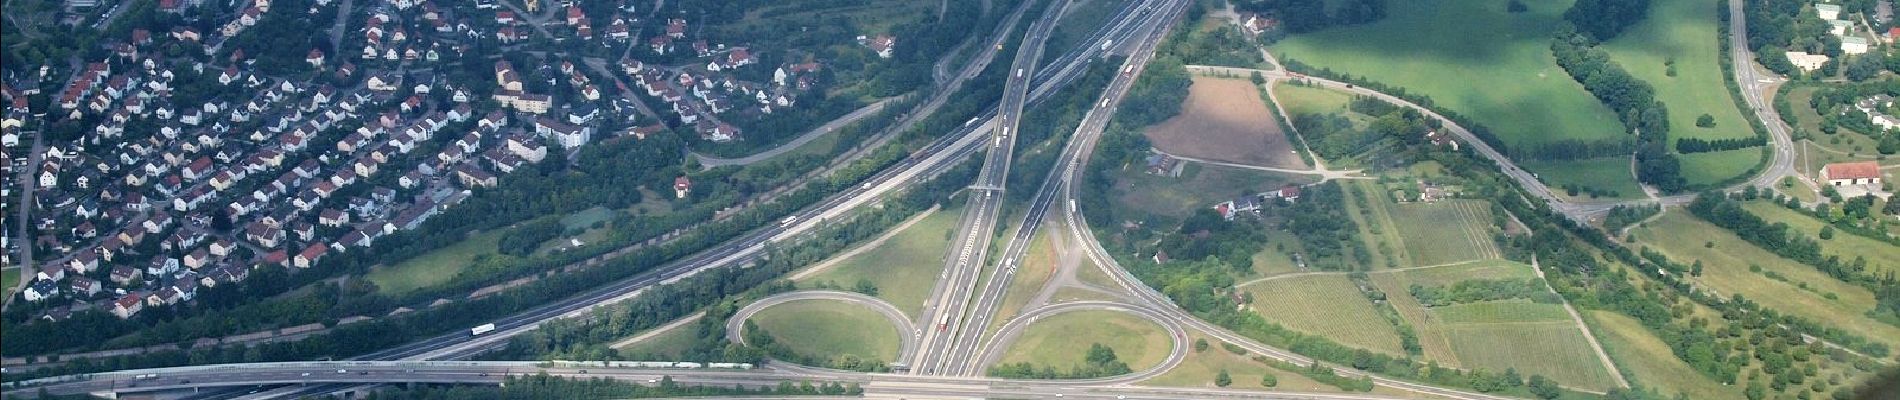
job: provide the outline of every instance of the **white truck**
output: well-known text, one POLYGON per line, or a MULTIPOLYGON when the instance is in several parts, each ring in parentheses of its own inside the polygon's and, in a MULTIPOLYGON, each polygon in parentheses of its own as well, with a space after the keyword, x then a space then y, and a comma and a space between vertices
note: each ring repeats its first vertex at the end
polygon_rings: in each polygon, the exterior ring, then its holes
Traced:
POLYGON ((479 336, 486 333, 496 330, 496 325, 492 323, 488 323, 486 324, 480 325, 471 329, 471 336, 479 336))

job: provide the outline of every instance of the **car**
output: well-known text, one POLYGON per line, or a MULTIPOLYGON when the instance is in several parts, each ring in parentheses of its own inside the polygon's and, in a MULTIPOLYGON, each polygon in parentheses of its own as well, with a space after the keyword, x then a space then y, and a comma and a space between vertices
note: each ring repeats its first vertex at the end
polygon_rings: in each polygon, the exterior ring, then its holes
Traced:
POLYGON ((347 373, 347 370, 343 369, 339 369, 335 372, 338 374, 343 374, 347 373))
POLYGON ((578 370, 578 373, 581 374, 587 374, 588 372, 587 370, 583 369, 582 370, 578 370))
POLYGON ((367 375, 370 373, 367 371, 359 371, 358 374, 361 375, 367 375))
POLYGON ((652 379, 649 379, 645 382, 650 383, 656 383, 660 380, 656 378, 652 379))
POLYGON ((307 377, 311 375, 310 373, 306 372, 304 373, 303 373, 299 376, 307 377))
POLYGON ((487 373, 483 372, 485 373, 480 373, 479 376, 485 377, 489 376, 489 373, 487 373))

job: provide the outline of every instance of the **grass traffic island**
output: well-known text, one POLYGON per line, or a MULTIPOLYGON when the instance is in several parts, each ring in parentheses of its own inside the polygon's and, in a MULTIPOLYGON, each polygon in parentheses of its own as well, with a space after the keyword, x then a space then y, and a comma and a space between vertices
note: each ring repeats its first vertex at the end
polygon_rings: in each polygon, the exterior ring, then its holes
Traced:
POLYGON ((1117 359, 1133 371, 1141 371, 1158 365, 1171 351, 1174 344, 1167 331, 1154 322, 1123 312, 1097 310, 1084 310, 1061 313, 1044 318, 1027 326, 1019 336, 1008 346, 1006 355, 997 365, 1031 364, 1036 370, 1047 366, 1063 374, 1084 365, 1092 346, 1099 344, 1112 349, 1117 359))
POLYGON ((862 281, 867 281, 878 289, 875 296, 885 300, 910 315, 918 315, 943 268, 943 257, 948 243, 962 214, 960 208, 939 210, 897 233, 877 246, 841 260, 835 260, 838 264, 823 272, 801 279, 801 283, 810 282, 828 282, 838 287, 850 288, 862 281))
POLYGON ((750 321, 785 349, 802 356, 828 358, 835 363, 851 358, 864 361, 891 362, 898 356, 899 342, 896 330, 887 319, 875 311, 856 304, 833 300, 797 300, 768 307, 752 317, 750 321))

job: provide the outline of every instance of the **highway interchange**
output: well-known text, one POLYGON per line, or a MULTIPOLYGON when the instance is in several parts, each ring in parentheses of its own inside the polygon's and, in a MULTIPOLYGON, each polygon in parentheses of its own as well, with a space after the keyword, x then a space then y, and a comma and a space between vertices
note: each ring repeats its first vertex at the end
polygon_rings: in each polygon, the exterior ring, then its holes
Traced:
MULTIPOLYGON (((1035 68, 1050 26, 1063 14, 1060 1, 1032 23, 1011 67, 1000 106, 880 173, 787 219, 787 223, 761 228, 732 241, 629 278, 500 320, 494 333, 473 337, 458 331, 343 361, 327 363, 267 363, 125 371, 42 380, 34 388, 7 390, 6 397, 29 396, 40 387, 57 394, 293 385, 255 394, 225 391, 222 397, 269 398, 328 393, 369 385, 400 382, 495 383, 505 376, 540 372, 569 376, 602 376, 646 381, 666 376, 687 384, 771 386, 786 380, 857 382, 867 388, 866 397, 917 398, 1023 397, 1130 398, 1275 398, 1348 399, 1385 398, 1380 396, 1137 387, 1128 385, 1159 374, 1183 359, 1189 330, 1268 357, 1303 364, 1312 360, 1257 342, 1194 317, 1120 267, 1099 244, 1075 204, 1076 182, 1113 110, 1190 0, 1143 0, 1133 2, 1077 47, 1042 68, 1035 68), (862 302, 894 321, 911 367, 908 374, 858 374, 773 363, 757 370, 542 368, 531 363, 430 361, 464 359, 504 344, 507 338, 535 329, 545 320, 584 316, 592 308, 637 296, 647 288, 671 282, 711 268, 740 265, 756 260, 771 243, 792 241, 887 195, 939 174, 987 147, 985 162, 968 196, 970 203, 928 312, 912 323, 886 303, 848 293, 796 292, 746 307, 746 316, 780 302, 805 300, 862 302), (980 377, 983 367, 994 363, 1028 324, 1051 315, 1080 310, 1106 310, 1129 313, 1162 324, 1174 344, 1163 364, 1128 376, 1075 381, 1020 381, 980 377), (1113 40, 1129 60, 1071 137, 999 257, 991 264, 987 252, 1001 209, 1014 131, 1022 111, 1078 76, 1085 65, 1110 47, 1096 45, 1113 40), (1052 209, 1089 260, 1105 268, 1116 284, 1132 295, 1122 301, 1059 303, 1022 311, 986 337, 1000 299, 1037 228, 1052 209), (976 286, 987 265, 993 265, 985 285, 976 286), (136 379, 145 374, 161 375, 156 379, 136 379)), ((1747 184, 1759 186, 1775 185, 1785 176, 1797 176, 1786 126, 1761 97, 1761 84, 1772 81, 1755 70, 1742 43, 1743 20, 1733 17, 1730 29, 1734 70, 1748 104, 1769 129, 1775 153, 1768 168, 1747 184)), ((1615 206, 1648 203, 1683 204, 1693 196, 1681 195, 1626 202, 1568 202, 1448 119, 1450 130, 1555 209, 1580 220, 1600 215, 1615 206)), ((1371 376, 1378 385, 1450 398, 1491 399, 1498 397, 1371 376)), ((952 88, 983 70, 1024 5, 998 30, 993 41, 958 73, 952 88)), ((943 90, 903 120, 906 127, 928 115, 951 90, 943 90)), ((1345 89, 1348 85, 1262 70, 1269 79, 1306 79, 1345 89)), ((1410 103, 1359 87, 1349 89, 1405 105, 1410 103)), ((1349 368, 1334 368, 1344 376, 1364 375, 1349 368)), ((1739 14, 1740 0, 1730 0, 1731 11, 1739 14)))

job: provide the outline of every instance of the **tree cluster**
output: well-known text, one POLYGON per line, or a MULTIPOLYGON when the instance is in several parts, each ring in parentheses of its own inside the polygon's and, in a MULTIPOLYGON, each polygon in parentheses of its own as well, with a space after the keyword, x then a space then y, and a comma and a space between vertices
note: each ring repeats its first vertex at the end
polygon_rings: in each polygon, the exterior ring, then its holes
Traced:
POLYGON ((1011 364, 1001 364, 991 367, 987 373, 991 376, 1015 379, 1083 379, 1104 377, 1128 374, 1133 372, 1125 362, 1119 360, 1113 349, 1100 343, 1093 343, 1081 363, 1072 365, 1065 371, 1047 365, 1039 367, 1029 362, 1022 362, 1011 364))
POLYGON ((1543 283, 1536 279, 1497 279, 1493 280, 1468 280, 1460 281, 1450 286, 1427 286, 1415 284, 1409 287, 1410 294, 1422 304, 1434 307, 1489 301, 1513 299, 1529 299, 1537 303, 1552 304, 1560 303, 1561 299, 1545 289, 1543 283))
POLYGON ((1676 192, 1684 189, 1688 182, 1682 176, 1680 161, 1667 149, 1667 137, 1669 130, 1666 107, 1654 98, 1654 89, 1647 83, 1636 78, 1610 59, 1608 53, 1594 47, 1595 42, 1580 34, 1561 34, 1552 42, 1552 49, 1558 64, 1610 109, 1616 112, 1625 126, 1637 135, 1636 158, 1638 180, 1656 187, 1666 192, 1676 192))
POLYGON ((1607 41, 1617 36, 1624 30, 1642 20, 1647 16, 1650 0, 1577 0, 1563 15, 1564 19, 1572 24, 1581 32, 1598 41, 1607 41))
POLYGON ((1690 138, 1680 138, 1676 140, 1676 152, 1684 154, 1735 150, 1762 146, 1766 145, 1766 139, 1761 137, 1749 137, 1745 138, 1712 139, 1690 138))

